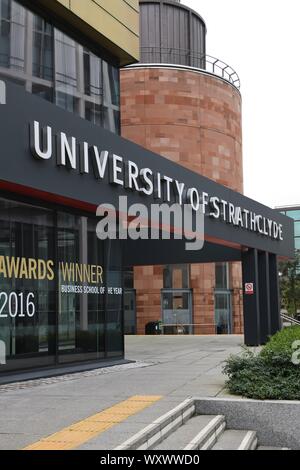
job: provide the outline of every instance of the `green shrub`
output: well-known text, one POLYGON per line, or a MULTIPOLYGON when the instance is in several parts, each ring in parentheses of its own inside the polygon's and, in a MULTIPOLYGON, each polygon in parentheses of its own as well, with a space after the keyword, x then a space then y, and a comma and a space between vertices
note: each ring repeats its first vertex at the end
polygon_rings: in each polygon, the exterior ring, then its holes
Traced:
POLYGON ((263 349, 259 355, 267 360, 273 361, 277 361, 282 363, 291 361, 291 358, 294 351, 292 346, 295 341, 300 340, 300 326, 290 326, 292 327, 285 328, 281 331, 272 336, 269 341, 263 349))
POLYGON ((291 327, 285 329, 273 336, 260 353, 254 353, 247 348, 242 355, 236 356, 230 356, 225 365, 224 372, 228 377, 226 384, 231 393, 254 399, 300 400, 300 365, 294 365, 291 360, 293 352, 292 345, 295 340, 300 340, 300 327, 291 327))

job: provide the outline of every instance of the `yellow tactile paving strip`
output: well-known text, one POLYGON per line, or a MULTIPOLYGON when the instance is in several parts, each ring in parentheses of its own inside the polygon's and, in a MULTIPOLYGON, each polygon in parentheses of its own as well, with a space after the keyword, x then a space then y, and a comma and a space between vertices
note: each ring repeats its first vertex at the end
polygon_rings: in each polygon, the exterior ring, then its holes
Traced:
POLYGON ((134 396, 128 399, 74 424, 67 427, 58 432, 35 443, 23 449, 24 450, 70 450, 76 448, 119 423, 123 422, 129 417, 136 414, 160 400, 163 396, 134 396))

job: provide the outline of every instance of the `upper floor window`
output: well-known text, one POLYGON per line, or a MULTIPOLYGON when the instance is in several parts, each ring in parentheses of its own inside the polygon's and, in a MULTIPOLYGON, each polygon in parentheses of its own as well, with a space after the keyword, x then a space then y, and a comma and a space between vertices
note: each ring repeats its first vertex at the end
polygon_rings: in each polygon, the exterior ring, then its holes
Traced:
POLYGON ((189 289, 189 265, 169 265, 164 267, 164 289, 189 289))
POLYGON ((0 75, 25 86, 26 90, 56 104, 64 109, 77 114, 93 123, 116 133, 120 133, 120 115, 119 92, 120 88, 119 69, 60 30, 56 28, 47 20, 25 8, 14 0, 0 0, 0 75))
POLYGON ((217 289, 221 289, 228 290, 229 288, 229 274, 228 263, 217 263, 215 269, 215 288, 217 289))

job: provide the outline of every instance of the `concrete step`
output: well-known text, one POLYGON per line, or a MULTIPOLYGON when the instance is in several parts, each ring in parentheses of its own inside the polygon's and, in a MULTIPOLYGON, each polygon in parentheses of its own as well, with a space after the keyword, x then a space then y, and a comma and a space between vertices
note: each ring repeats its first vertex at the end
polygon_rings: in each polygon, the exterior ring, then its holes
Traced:
POLYGON ((256 431, 249 431, 230 429, 226 429, 225 415, 197 415, 196 411, 195 399, 189 398, 178 405, 115 448, 115 450, 123 451, 132 450, 184 450, 188 451, 199 450, 288 450, 290 449, 262 446, 258 446, 258 441, 256 431))
POLYGON ((155 446, 155 450, 182 450, 192 442, 196 435, 198 435, 200 431, 207 427, 216 416, 208 415, 200 415, 193 417, 171 434, 159 444, 155 446))
POLYGON ((154 448, 167 438, 170 435, 175 432, 191 418, 195 415, 195 406, 194 399, 189 398, 171 410, 131 437, 114 449, 119 451, 132 450, 150 450, 154 448))
POLYGON ((258 446, 257 450, 291 450, 288 448, 273 447, 271 446, 258 446))
POLYGON ((257 447, 257 439, 256 432, 252 431, 230 430, 226 430, 219 438, 215 444, 210 450, 255 450, 257 447))
POLYGON ((202 429, 201 429, 184 449, 188 451, 197 450, 207 450, 211 449, 216 442, 218 438, 224 431, 226 427, 225 417, 222 415, 218 415, 213 417, 207 425, 202 429))

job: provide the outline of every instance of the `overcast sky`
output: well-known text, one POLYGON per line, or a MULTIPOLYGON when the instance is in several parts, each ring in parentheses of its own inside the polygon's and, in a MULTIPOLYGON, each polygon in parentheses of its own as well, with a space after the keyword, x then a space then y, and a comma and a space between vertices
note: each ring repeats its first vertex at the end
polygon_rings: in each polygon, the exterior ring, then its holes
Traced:
POLYGON ((245 194, 269 206, 300 204, 300 66, 299 49, 300 45, 299 2, 294 0, 225 0, 182 0, 182 3, 196 10, 206 21, 207 29, 207 54, 218 57, 233 67, 238 73, 242 82, 241 90, 243 101, 243 138, 245 194))

